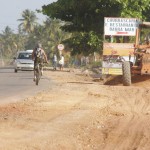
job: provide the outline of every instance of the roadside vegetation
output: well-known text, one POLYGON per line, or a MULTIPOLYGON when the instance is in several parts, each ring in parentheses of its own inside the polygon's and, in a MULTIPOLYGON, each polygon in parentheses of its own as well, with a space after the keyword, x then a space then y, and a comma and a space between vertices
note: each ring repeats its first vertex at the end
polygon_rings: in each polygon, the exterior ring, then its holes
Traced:
POLYGON ((63 52, 65 55, 67 65, 81 65, 91 63, 100 65, 101 56, 102 52, 103 34, 104 22, 104 17, 125 17, 138 18, 144 21, 150 21, 150 16, 149 12, 150 8, 150 0, 135 0, 137 1, 129 0, 83 0, 79 1, 75 0, 59 0, 57 1, 45 6, 41 6, 41 10, 38 10, 38 12, 47 15, 46 20, 41 24, 38 23, 38 19, 33 11, 27 9, 22 12, 22 18, 18 18, 19 24, 17 33, 14 33, 12 29, 8 25, 5 29, 0 35, 0 41, 1 57, 9 59, 13 58, 17 51, 34 48, 36 42, 40 40, 43 45, 44 50, 45 49, 49 59, 50 59, 55 51, 59 55, 59 51, 56 46, 61 43, 65 45, 65 48, 63 52), (88 60, 88 62, 85 61, 88 60))

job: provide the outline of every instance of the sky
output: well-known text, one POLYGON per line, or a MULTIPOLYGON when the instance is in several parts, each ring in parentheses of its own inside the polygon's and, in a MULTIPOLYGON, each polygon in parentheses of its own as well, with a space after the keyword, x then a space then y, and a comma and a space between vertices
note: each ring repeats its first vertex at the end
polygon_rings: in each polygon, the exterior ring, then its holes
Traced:
POLYGON ((47 5, 53 2, 55 2, 58 0, 0 0, 0 33, 5 30, 5 27, 8 26, 15 32, 17 32, 18 26, 21 22, 17 21, 17 20, 22 18, 22 12, 26 9, 28 9, 35 12, 36 16, 39 18, 39 22, 43 22, 41 21, 45 20, 46 16, 42 15, 43 14, 36 13, 36 9, 42 9, 40 8, 44 5, 47 5))

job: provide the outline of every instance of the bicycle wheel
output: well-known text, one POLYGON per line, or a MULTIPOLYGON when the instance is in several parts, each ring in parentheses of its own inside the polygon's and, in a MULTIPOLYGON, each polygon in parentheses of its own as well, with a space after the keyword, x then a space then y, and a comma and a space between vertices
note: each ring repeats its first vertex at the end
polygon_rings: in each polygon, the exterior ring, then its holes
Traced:
POLYGON ((38 73, 35 74, 37 74, 36 77, 36 82, 35 82, 37 86, 39 82, 38 75, 38 73))
POLYGON ((40 74, 39 64, 37 64, 35 72, 36 79, 35 82, 37 86, 39 84, 40 74))

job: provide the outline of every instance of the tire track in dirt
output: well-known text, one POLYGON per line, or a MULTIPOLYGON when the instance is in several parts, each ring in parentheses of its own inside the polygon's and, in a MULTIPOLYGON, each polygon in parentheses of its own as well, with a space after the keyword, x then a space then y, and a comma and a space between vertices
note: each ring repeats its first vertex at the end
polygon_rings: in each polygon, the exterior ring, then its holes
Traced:
POLYGON ((150 104, 149 106, 150 100, 150 95, 149 88, 133 87, 121 87, 116 86, 118 87, 109 87, 109 93, 107 90, 107 92, 109 96, 114 102, 114 104, 109 106, 109 108, 108 113, 111 115, 105 123, 106 127, 108 124, 108 126, 104 131, 105 143, 102 149, 114 150, 131 149, 131 150, 142 149, 144 144, 145 144, 145 148, 148 147, 150 148, 150 144, 147 143, 148 140, 150 143, 150 137, 147 133, 150 131, 148 126, 150 123, 149 119, 150 115, 150 104), (121 116, 117 116, 117 114, 124 114, 121 116))

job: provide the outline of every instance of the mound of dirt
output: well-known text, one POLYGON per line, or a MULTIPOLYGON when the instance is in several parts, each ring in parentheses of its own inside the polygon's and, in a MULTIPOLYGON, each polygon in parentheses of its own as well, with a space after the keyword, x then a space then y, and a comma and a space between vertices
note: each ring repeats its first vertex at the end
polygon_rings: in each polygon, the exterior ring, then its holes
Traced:
MULTIPOLYGON (((145 87, 149 86, 150 80, 150 76, 148 75, 134 75, 134 77, 133 75, 131 79, 132 83, 132 86, 136 86, 145 87)), ((117 86, 118 85, 122 85, 122 76, 109 76, 105 82, 104 84, 107 85, 113 85, 117 86)))

